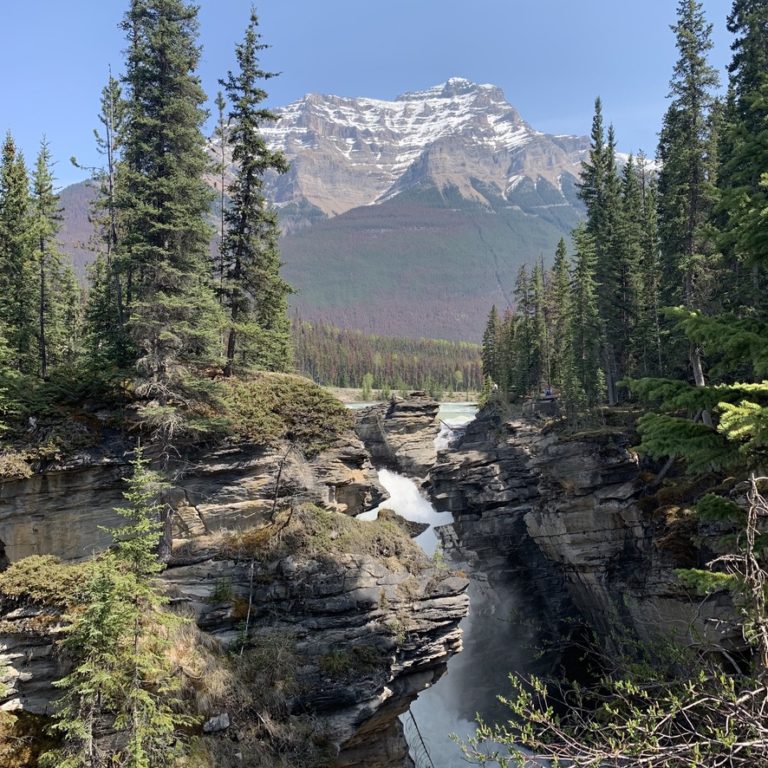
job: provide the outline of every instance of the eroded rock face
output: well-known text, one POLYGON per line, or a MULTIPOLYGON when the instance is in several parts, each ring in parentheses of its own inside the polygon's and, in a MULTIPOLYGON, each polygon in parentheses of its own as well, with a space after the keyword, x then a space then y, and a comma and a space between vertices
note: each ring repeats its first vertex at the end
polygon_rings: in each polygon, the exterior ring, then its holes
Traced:
POLYGON ((404 398, 373 406, 358 413, 355 429, 357 434, 368 450, 376 467, 389 469, 411 477, 424 478, 436 461, 437 454, 434 442, 440 428, 438 416, 439 403, 422 392, 413 392, 404 398))
POLYGON ((529 579, 543 617, 580 615, 605 638, 618 627, 629 627, 646 640, 671 633, 713 633, 715 625, 710 619, 728 610, 727 598, 715 598, 702 605, 694 604, 673 573, 676 567, 690 567, 660 533, 658 523, 640 504, 646 492, 636 455, 630 449, 630 436, 617 429, 597 430, 567 437, 544 429, 537 419, 518 419, 503 423, 498 414, 489 409, 472 424, 455 450, 440 454, 441 461, 430 473, 430 489, 436 507, 454 512, 455 523, 442 533, 446 550, 495 581, 529 579))
MULTIPOLYGON (((313 503, 352 526, 397 526, 385 515, 380 523, 353 523, 349 517, 377 504, 384 495, 363 444, 351 433, 310 461, 286 444, 270 448, 243 444, 226 446, 192 457, 172 469, 176 477, 165 499, 169 503, 172 545, 163 579, 174 604, 187 606, 208 641, 223 650, 247 634, 256 643, 262 634, 286 638, 300 663, 297 668, 298 691, 290 701, 291 710, 319 717, 339 755, 331 765, 343 768, 412 768, 398 718, 418 692, 442 676, 448 659, 462 647, 458 623, 468 611, 467 581, 438 568, 410 543, 405 532, 398 534, 415 553, 405 565, 385 540, 367 553, 329 551, 253 557, 231 543, 270 525, 276 509, 302 510, 313 503)), ((118 521, 111 509, 122 503, 123 478, 127 469, 125 451, 113 450, 109 454, 51 467, 52 471, 0 486, 0 539, 11 562, 32 554, 54 554, 65 560, 80 560, 108 545, 108 535, 98 528, 118 521)), ((55 691, 51 684, 65 672, 56 645, 62 630, 59 613, 6 599, 0 606, 0 681, 7 686, 0 707, 49 715, 55 691)), ((341 534, 331 529, 327 533, 329 547, 341 534)), ((229 712, 235 731, 239 713, 229 712)), ((220 715, 219 711, 202 713, 208 718, 220 715)))
MULTIPOLYGON (((173 538, 189 538, 223 530, 242 530, 265 520, 276 505, 290 501, 315 503, 353 516, 377 504, 385 495, 362 443, 350 432, 332 447, 309 460, 286 444, 269 447, 247 444, 235 444, 200 453, 170 468, 171 476, 176 478, 166 498, 172 510, 173 538)), ((124 478, 128 472, 129 443, 112 441, 108 451, 98 450, 53 465, 27 479, 0 482, 0 540, 10 563, 33 554, 53 554, 67 561, 85 558, 109 545, 110 535, 99 527, 115 526, 121 519, 111 510, 123 504, 124 478)))

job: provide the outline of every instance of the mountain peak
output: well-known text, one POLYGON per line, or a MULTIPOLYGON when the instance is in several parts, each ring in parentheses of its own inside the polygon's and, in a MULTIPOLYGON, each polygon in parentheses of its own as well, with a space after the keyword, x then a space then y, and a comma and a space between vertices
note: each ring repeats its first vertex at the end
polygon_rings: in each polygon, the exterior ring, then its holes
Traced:
POLYGON ((466 78, 454 76, 441 83, 423 90, 406 92, 396 97, 396 101, 421 101, 433 99, 452 99, 460 96, 481 94, 492 97, 496 101, 505 101, 505 96, 500 88, 492 84, 479 84, 466 78))

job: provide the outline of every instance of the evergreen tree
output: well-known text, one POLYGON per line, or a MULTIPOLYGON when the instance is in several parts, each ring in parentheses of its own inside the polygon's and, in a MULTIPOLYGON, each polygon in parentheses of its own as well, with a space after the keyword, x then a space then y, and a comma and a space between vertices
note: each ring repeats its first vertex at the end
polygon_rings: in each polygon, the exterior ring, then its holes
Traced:
POLYGON ((124 255, 120 253, 120 217, 118 209, 118 193, 121 138, 124 129, 125 107, 119 82, 110 73, 108 81, 101 94, 101 109, 98 118, 102 128, 94 131, 98 151, 104 156, 105 166, 94 174, 99 188, 99 194, 93 206, 93 219, 99 235, 96 259, 91 267, 89 296, 85 310, 87 344, 91 362, 100 369, 106 366, 127 367, 136 359, 128 337, 126 324, 129 310, 126 292, 126 276, 128 269, 124 255))
POLYGON ((495 303, 491 308, 482 339, 482 354, 481 352, 483 378, 489 378, 498 384, 500 379, 499 372, 499 341, 500 323, 495 303))
POLYGON ((271 170, 282 174, 288 170, 288 164, 282 151, 269 149, 259 129, 262 124, 278 119, 274 113, 260 105, 268 95, 259 84, 275 75, 260 68, 258 54, 268 46, 260 42, 257 15, 253 11, 243 41, 235 49, 240 72, 230 73, 222 83, 231 104, 229 140, 237 175, 230 189, 231 205, 226 214, 227 228, 223 245, 224 277, 224 304, 230 320, 226 352, 226 371, 231 374, 236 360, 271 370, 287 370, 291 357, 287 301, 291 288, 281 277, 278 244, 279 231, 276 212, 270 206, 263 192, 264 174, 271 170))
POLYGON ((596 265, 595 274, 599 315, 602 321, 601 337, 603 341, 601 355, 605 371, 609 402, 613 404, 618 400, 616 384, 623 374, 619 361, 623 357, 621 311, 616 298, 620 295, 619 278, 621 270, 617 268, 617 258, 621 204, 621 186, 616 166, 615 151, 615 137, 613 127, 609 126, 607 140, 604 132, 601 99, 595 101, 595 114, 593 119, 589 157, 582 165, 579 193, 587 209, 586 231, 591 237, 595 249, 596 265))
POLYGON ((57 321, 57 295, 54 287, 58 282, 61 266, 61 257, 57 249, 55 240, 61 218, 58 195, 54 191, 50 151, 47 141, 43 139, 37 159, 33 176, 32 212, 31 229, 34 234, 37 265, 37 276, 38 372, 41 378, 46 378, 53 351, 49 345, 49 335, 56 332, 55 326, 57 321))
POLYGON ((197 45, 197 8, 182 0, 132 0, 122 25, 129 38, 124 82, 126 88, 125 123, 122 140, 123 152, 117 203, 124 230, 121 252, 125 261, 125 278, 130 299, 128 327, 138 355, 137 368, 144 382, 139 392, 156 398, 163 406, 173 401, 175 384, 185 363, 210 360, 218 334, 218 317, 211 285, 208 253, 211 231, 207 222, 212 194, 202 178, 208 166, 202 126, 206 117, 205 96, 195 71, 201 53, 197 45))
MULTIPOLYGON (((713 234, 710 223, 715 197, 715 138, 712 133, 713 91, 718 86, 718 76, 707 60, 707 53, 712 48, 711 25, 706 22, 701 4, 695 0, 679 0, 677 24, 673 28, 679 55, 670 84, 671 102, 664 117, 658 152, 662 165, 658 183, 659 231, 661 250, 661 301, 667 305, 681 304, 690 309, 703 309, 708 306, 711 294, 710 280, 715 250, 713 234)), ((701 349, 694 345, 689 347, 688 358, 696 384, 703 387, 704 377, 701 349)))
POLYGON ((721 243, 727 255, 729 274, 746 275, 731 302, 731 309, 743 314, 742 304, 766 308, 765 290, 767 270, 761 258, 768 248, 768 111, 768 0, 735 0, 728 22, 728 29, 736 36, 733 45, 733 58, 729 67, 730 77, 729 99, 720 149, 722 160, 719 182, 721 192, 720 213, 724 231, 721 243))
POLYGON ((36 347, 37 326, 36 321, 36 275, 32 221, 32 205, 29 192, 29 179, 22 155, 17 150, 10 132, 4 141, 0 163, 0 322, 4 323, 6 339, 11 355, 9 362, 15 369, 25 373, 34 373, 38 367, 36 347))
POLYGON ((539 389, 543 390, 551 386, 552 373, 551 358, 551 340, 549 324, 549 310, 546 300, 546 278, 542 259, 534 267, 531 282, 531 289, 533 305, 533 336, 534 340, 536 379, 534 383, 539 389))
POLYGON ((617 229, 614 269, 616 289, 615 302, 614 336, 616 340, 618 366, 622 377, 635 375, 637 371, 637 361, 640 356, 638 330, 640 315, 644 225, 644 215, 642 193, 634 158, 630 156, 621 176, 621 201, 617 229))
POLYGON ((179 755, 183 748, 182 728, 191 720, 179 713, 179 679, 172 669, 167 653, 169 647, 168 632, 179 620, 162 611, 165 601, 153 579, 164 568, 156 555, 162 532, 161 508, 156 499, 162 484, 158 476, 149 470, 138 450, 124 496, 130 505, 116 510, 127 522, 113 531, 115 545, 93 563, 89 580, 81 597, 81 609, 73 613, 64 646, 75 661, 72 671, 56 684, 64 691, 57 707, 55 728, 64 736, 64 747, 44 756, 42 765, 51 768, 99 768, 118 764, 135 768, 160 768, 179 755), (98 739, 114 731, 118 738, 98 739))
POLYGON ((569 344, 570 332, 571 302, 571 281, 565 240, 561 238, 557 245, 551 279, 550 299, 552 352, 552 384, 557 390, 562 390, 566 376, 566 371, 570 368, 572 363, 569 344))
POLYGON ((593 236, 582 226, 573 231, 576 255, 573 277, 573 291, 570 322, 573 375, 578 388, 573 391, 572 398, 577 401, 582 395, 585 407, 590 408, 602 401, 604 396, 605 376, 601 367, 602 327, 598 307, 597 286, 595 276, 597 265, 597 255, 593 236))
POLYGON ((540 351, 536 345, 536 337, 534 325, 535 309, 531 278, 529 277, 527 265, 522 264, 518 272, 514 291, 515 301, 514 339, 511 347, 513 360, 510 361, 508 387, 512 396, 516 398, 526 397, 538 384, 540 367, 540 351))
POLYGON ((642 237, 638 325, 635 335, 635 346, 638 358, 638 375, 645 376, 662 375, 662 343, 660 319, 659 292, 660 275, 657 206, 656 183, 647 170, 645 158, 641 155, 638 159, 637 173, 641 192, 642 210, 642 237))

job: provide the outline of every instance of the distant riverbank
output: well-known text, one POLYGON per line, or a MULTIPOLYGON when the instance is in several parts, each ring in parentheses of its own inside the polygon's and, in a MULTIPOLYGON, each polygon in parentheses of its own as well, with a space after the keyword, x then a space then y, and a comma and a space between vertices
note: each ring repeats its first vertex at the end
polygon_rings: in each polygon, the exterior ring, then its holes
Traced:
MULTIPOLYGON (((350 404, 364 401, 363 390, 358 388, 323 387, 344 404, 350 404)), ((456 392, 444 393, 440 400, 442 402, 476 402, 480 394, 475 391, 463 392, 456 392)), ((373 390, 367 399, 377 400, 378 391, 373 390)), ((403 390, 407 392, 414 390, 403 390)))

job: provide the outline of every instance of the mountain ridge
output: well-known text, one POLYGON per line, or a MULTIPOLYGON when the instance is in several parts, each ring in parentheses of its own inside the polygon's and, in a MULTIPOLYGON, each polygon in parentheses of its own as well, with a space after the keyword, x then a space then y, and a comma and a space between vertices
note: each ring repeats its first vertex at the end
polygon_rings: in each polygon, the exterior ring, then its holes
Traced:
MULTIPOLYGON (((265 192, 278 210, 283 234, 281 241, 285 276, 298 290, 291 303, 304 319, 330 322, 341 327, 392 335, 479 341, 491 303, 510 307, 515 276, 521 264, 550 258, 560 237, 567 237, 584 213, 575 190, 580 166, 590 146, 588 137, 542 133, 527 123, 498 87, 455 77, 430 88, 404 93, 392 100, 309 94, 276 111, 278 120, 261 128, 270 149, 282 149, 292 165, 281 177, 271 173, 265 178, 265 192)), ((65 220, 60 239, 65 250, 72 253, 81 272, 88 256, 82 247, 89 229, 83 198, 93 193, 80 187, 64 191, 65 220)), ((212 162, 221 161, 220 143, 215 137, 208 143, 212 162)), ((221 177, 212 170, 207 180, 216 189, 221 177)), ((225 154, 225 175, 231 179, 234 169, 225 154)))

